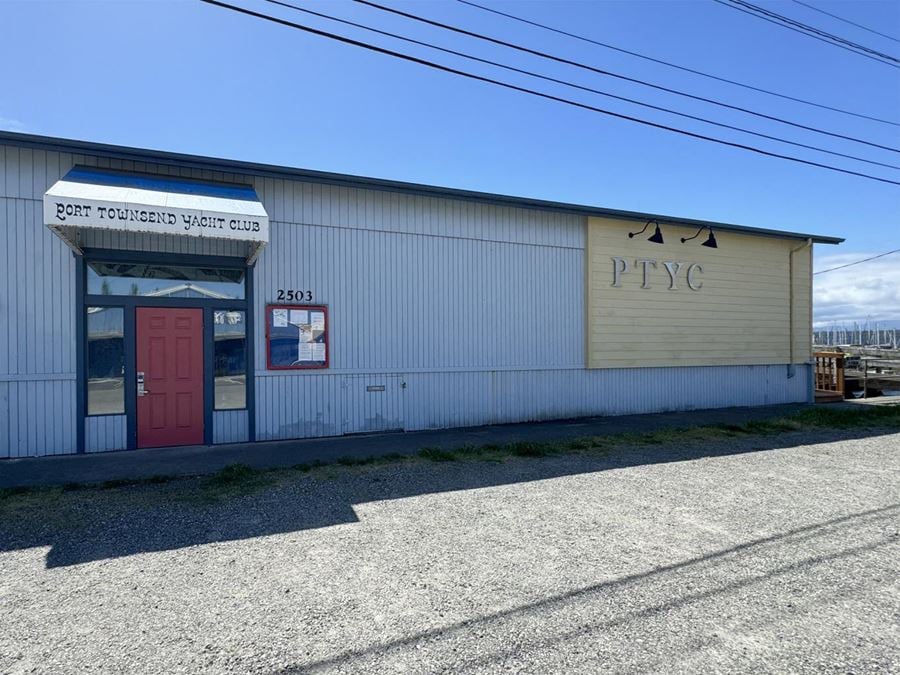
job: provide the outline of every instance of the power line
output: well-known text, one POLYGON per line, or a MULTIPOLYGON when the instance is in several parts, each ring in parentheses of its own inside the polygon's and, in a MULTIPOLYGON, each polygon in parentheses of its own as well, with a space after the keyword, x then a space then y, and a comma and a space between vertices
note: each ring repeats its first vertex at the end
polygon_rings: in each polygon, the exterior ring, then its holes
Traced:
POLYGON ((712 99, 703 97, 599 68, 575 61, 543 52, 426 18, 367 0, 353 0, 355 2, 423 23, 455 32, 564 64, 573 66, 599 74, 609 76, 674 94, 767 119, 810 131, 863 144, 896 153, 900 153, 898 149, 883 145, 805 125, 774 116, 758 112, 712 99))
POLYGON ((830 45, 835 46, 895 68, 900 67, 900 61, 894 57, 862 46, 824 32, 742 0, 713 0, 720 4, 793 31, 816 39, 830 45))
POLYGON ((855 171, 765 150, 752 146, 716 138, 612 111, 569 99, 476 74, 343 36, 217 0, 199 0, 205 3, 337 41, 432 68, 438 70, 470 79, 495 85, 586 110, 687 136, 749 151, 762 155, 826 169, 894 185, 900 185, 900 182, 855 171))
POLYGON ((365 30, 371 32, 456 56, 521 74, 633 104, 708 124, 795 146, 878 166, 900 170, 900 166, 867 159, 754 131, 740 127, 715 121, 702 117, 678 111, 596 89, 538 73, 469 54, 373 27, 347 19, 337 17, 280 0, 264 0, 271 4, 295 10, 303 13, 365 30))
POLYGON ((829 12, 802 1, 803 0, 792 0, 798 4, 804 6, 812 10, 831 17, 835 19, 848 24, 877 35, 891 40, 900 43, 900 39, 884 33, 875 30, 829 12))
POLYGON ((814 276, 841 269, 857 265, 900 252, 900 249, 895 249, 890 251, 877 255, 853 262, 842 265, 817 272, 814 273, 814 276))
POLYGON ((726 0, 730 3, 748 8, 752 11, 767 15, 776 20, 795 27, 805 32, 818 35, 832 41, 849 47, 893 62, 900 63, 900 59, 893 56, 839 36, 780 14, 745 0, 726 0))
POLYGON ((900 127, 900 123, 804 99, 770 90, 712 74, 643 54, 540 23, 532 20, 467 0, 456 0, 461 3, 470 6, 526 24, 635 57, 648 61, 721 82, 745 88, 750 90, 807 105, 868 120, 900 127))
POLYGON ((838 46, 842 46, 858 52, 871 55, 877 58, 896 63, 900 63, 900 59, 885 53, 846 39, 842 37, 822 30, 777 13, 745 0, 725 0, 733 5, 745 8, 751 12, 768 17, 783 25, 812 36, 818 36, 838 46))
POLYGON ((742 7, 728 3, 726 0, 715 0, 713 1, 724 6, 744 13, 750 16, 764 20, 778 26, 786 28, 807 36, 818 40, 826 44, 838 47, 885 65, 896 67, 894 64, 832 41, 818 35, 799 30, 769 17, 751 11, 742 7))

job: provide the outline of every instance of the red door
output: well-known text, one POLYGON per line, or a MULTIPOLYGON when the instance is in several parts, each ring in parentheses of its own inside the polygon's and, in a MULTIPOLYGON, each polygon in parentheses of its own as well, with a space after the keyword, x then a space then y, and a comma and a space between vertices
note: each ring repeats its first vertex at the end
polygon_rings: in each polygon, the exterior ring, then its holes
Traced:
POLYGON ((136 308, 136 360, 138 375, 137 418, 137 447, 152 447, 203 444, 203 334, 202 309, 150 308, 136 308), (140 385, 143 373, 143 391, 140 385))

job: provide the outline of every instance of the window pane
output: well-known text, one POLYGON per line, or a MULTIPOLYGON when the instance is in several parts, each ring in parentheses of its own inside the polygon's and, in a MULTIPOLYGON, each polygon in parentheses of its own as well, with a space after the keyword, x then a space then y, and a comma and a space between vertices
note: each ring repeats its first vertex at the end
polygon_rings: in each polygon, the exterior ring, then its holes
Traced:
POLYGON ((110 307, 88 307, 87 312, 87 343, 88 347, 87 362, 87 411, 89 415, 124 414, 124 338, 123 334, 124 316, 124 308, 110 307))
POLYGON ((88 266, 87 293, 97 295, 121 295, 165 297, 228 299, 243 299, 245 295, 245 270, 240 268, 223 268, 102 262, 89 262, 88 266))
POLYGON ((246 408, 246 340, 245 311, 214 311, 214 360, 215 408, 219 410, 246 408))

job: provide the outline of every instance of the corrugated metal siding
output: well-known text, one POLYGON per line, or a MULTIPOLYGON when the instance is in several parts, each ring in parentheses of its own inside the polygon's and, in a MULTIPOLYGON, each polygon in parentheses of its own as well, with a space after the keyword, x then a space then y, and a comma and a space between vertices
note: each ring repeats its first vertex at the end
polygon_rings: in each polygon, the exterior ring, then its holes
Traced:
POLYGON ((401 428, 425 428, 408 417, 410 406, 441 405, 434 394, 449 371, 500 368, 564 367, 576 370, 583 362, 583 219, 576 217, 354 189, 264 180, 255 185, 271 216, 270 243, 258 261, 255 278, 255 309, 261 318, 266 303, 275 302, 278 289, 312 290, 314 303, 329 305, 330 370, 322 371, 266 372, 263 320, 256 321, 257 439, 312 437, 401 428), (420 380, 434 383, 422 401, 404 387, 412 370, 420 380), (383 385, 385 391, 367 391, 383 385))
POLYGON ((86 417, 85 432, 86 436, 85 447, 86 452, 99 452, 121 450, 127 448, 127 419, 125 415, 106 415, 86 417))
MULTIPOLYGON (((96 416, 86 418, 86 452, 99 452, 124 449, 127 444, 127 425, 126 416, 122 415, 96 416)), ((214 444, 244 442, 248 441, 247 412, 242 409, 232 411, 215 411, 213 417, 214 444)))
MULTIPOLYGON (((566 418, 774 404, 809 401, 809 366, 797 366, 795 376, 789 379, 787 365, 762 366, 721 366, 682 368, 517 370, 425 372, 388 376, 374 374, 357 377, 363 390, 351 398, 343 388, 347 379, 324 375, 259 377, 257 388, 257 435, 260 440, 311 437, 380 429, 365 427, 375 402, 367 406, 361 401, 366 383, 405 382, 393 406, 397 406, 406 431, 566 418)), ((388 392, 368 393, 368 397, 382 396, 388 392)))
POLYGON ((4 147, 0 147, 0 314, 0 380, 4 400, 0 405, 0 436, 0 456, 18 457, 75 452, 75 432, 75 333, 74 260, 66 245, 43 225, 41 198, 48 182, 52 183, 58 173, 58 154, 4 147))
POLYGON ((249 440, 248 431, 248 414, 246 410, 225 410, 221 411, 214 411, 213 416, 213 441, 215 444, 247 442, 249 440))
POLYGON ((574 370, 498 371, 491 372, 413 374, 408 377, 407 429, 441 428, 585 416, 635 414, 651 412, 799 402, 808 400, 807 366, 797 367, 795 377, 788 378, 786 365, 773 366, 725 366, 686 368, 609 369, 600 371, 574 370))
POLYGON ((398 193, 251 177, 245 180, 253 184, 273 221, 370 230, 407 234, 419 234, 545 246, 583 247, 584 233, 584 218, 579 216, 440 198, 413 196, 398 193))
POLYGON ((9 408, 9 385, 7 381, 0 380, 0 459, 6 458, 10 457, 10 435, 8 431, 10 425, 9 408))
POLYGON ((256 436, 258 440, 283 439, 340 435, 342 431, 341 405, 342 399, 341 378, 333 375, 310 374, 301 377, 284 375, 257 378, 256 391, 256 436))
POLYGON ((5 318, 0 327, 0 374, 69 374, 75 376, 75 340, 74 323, 75 309, 74 278, 75 262, 69 250, 58 237, 43 226, 41 204, 35 200, 0 198, 0 216, 4 222, 0 238, 4 245, 1 253, 3 281, 0 291, 0 312, 5 318))
POLYGON ((37 379, 10 381, 6 383, 8 395, 9 419, 8 439, 10 457, 22 457, 72 453, 76 451, 76 425, 75 384, 74 379, 56 380, 41 380, 37 379))
MULTIPOLYGON (((510 366, 577 367, 583 363, 583 251, 574 248, 515 244, 429 235, 405 235, 357 229, 293 225, 277 222, 271 226, 272 241, 259 260, 254 282, 257 313, 262 317, 265 304, 276 300, 278 289, 311 289, 314 303, 329 305, 331 371, 367 372, 374 369, 485 368, 510 366)), ((256 322, 256 343, 264 346, 264 322, 256 322)), ((259 349, 256 364, 258 372, 266 368, 264 349, 259 349)))
POLYGON ((347 375, 342 378, 342 434, 398 430, 406 428, 405 418, 406 390, 405 378, 400 375, 347 375))

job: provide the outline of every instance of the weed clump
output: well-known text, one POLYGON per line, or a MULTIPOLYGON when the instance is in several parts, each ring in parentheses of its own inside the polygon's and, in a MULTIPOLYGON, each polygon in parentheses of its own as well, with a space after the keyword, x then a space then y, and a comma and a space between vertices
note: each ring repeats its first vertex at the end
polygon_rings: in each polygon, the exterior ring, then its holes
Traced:
POLYGON ((239 463, 226 466, 209 478, 208 483, 212 485, 224 486, 238 484, 246 481, 255 477, 259 472, 248 465, 239 463))
POLYGON ((435 462, 441 462, 456 461, 458 457, 455 451, 437 448, 427 447, 420 450, 418 454, 420 458, 435 462))
POLYGON ((524 441, 510 444, 509 449, 510 453, 516 456, 523 457, 543 457, 549 454, 552 450, 549 445, 524 441))

